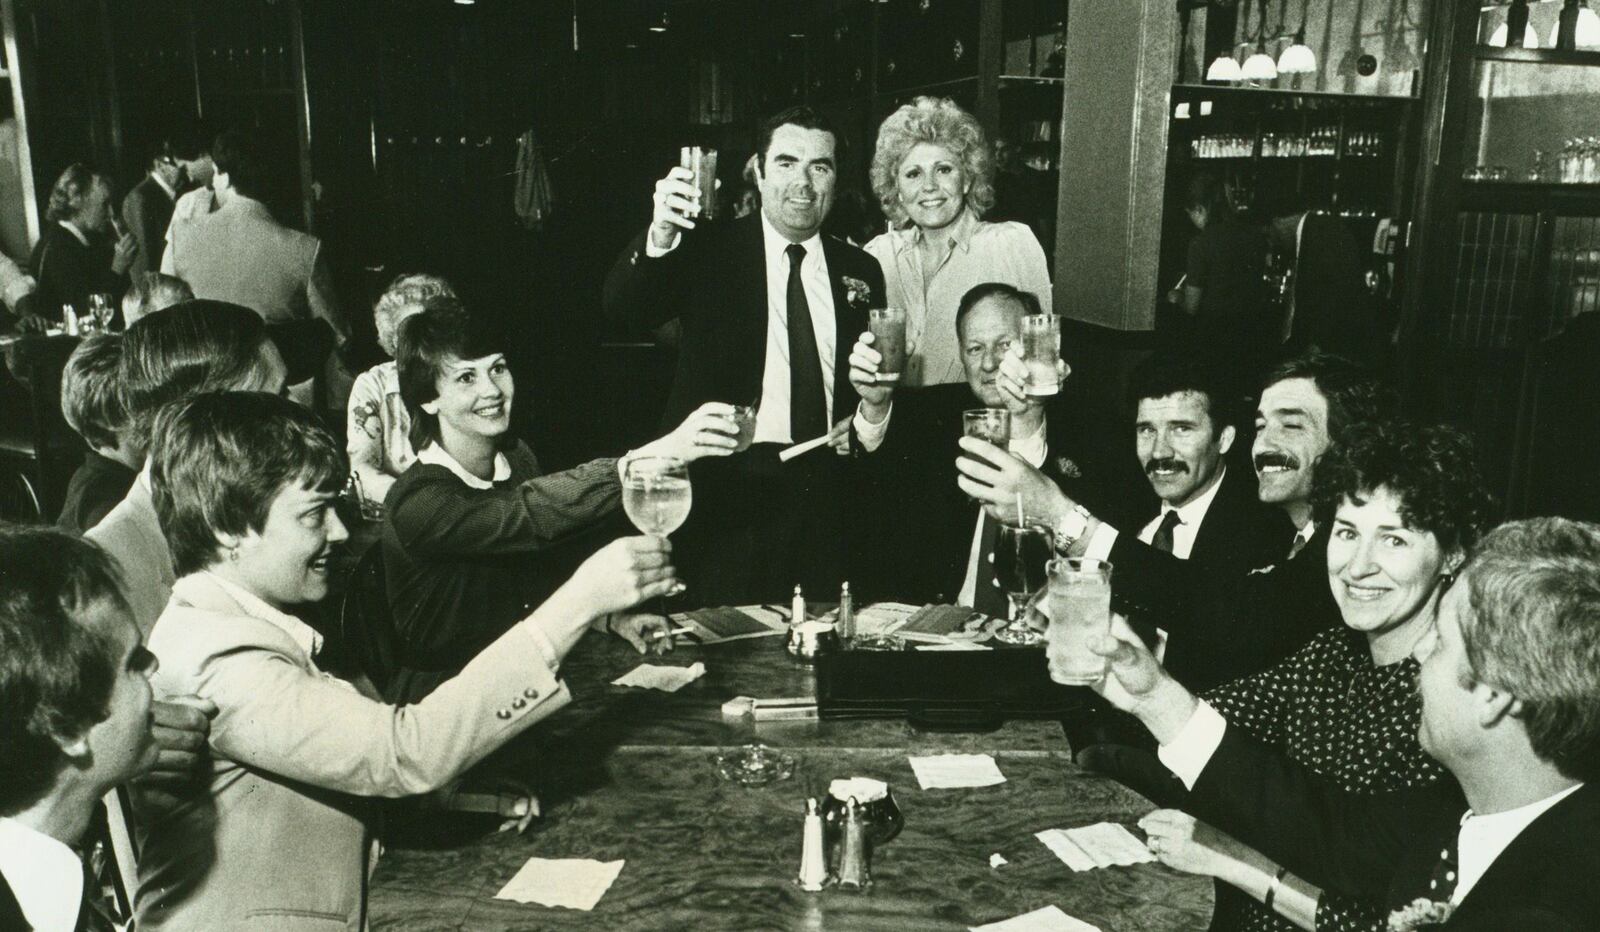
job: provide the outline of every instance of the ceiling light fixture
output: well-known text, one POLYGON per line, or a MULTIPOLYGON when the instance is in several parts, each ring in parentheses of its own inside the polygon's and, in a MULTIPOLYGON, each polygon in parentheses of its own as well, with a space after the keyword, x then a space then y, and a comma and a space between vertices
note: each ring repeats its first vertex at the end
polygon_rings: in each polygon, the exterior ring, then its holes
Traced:
POLYGON ((1305 28, 1303 23, 1294 36, 1293 43, 1285 48, 1280 54, 1276 64, 1277 71, 1281 74, 1304 74, 1313 73, 1318 69, 1315 53, 1305 42, 1305 28))

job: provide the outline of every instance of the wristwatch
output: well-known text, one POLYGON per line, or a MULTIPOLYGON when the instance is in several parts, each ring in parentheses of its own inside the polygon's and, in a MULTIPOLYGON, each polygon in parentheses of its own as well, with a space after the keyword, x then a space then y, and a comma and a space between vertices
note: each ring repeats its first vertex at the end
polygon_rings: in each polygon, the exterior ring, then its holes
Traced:
POLYGON ((1083 536, 1093 515, 1081 505, 1076 503, 1063 515, 1054 528, 1054 544, 1057 551, 1063 554, 1067 553, 1083 536))

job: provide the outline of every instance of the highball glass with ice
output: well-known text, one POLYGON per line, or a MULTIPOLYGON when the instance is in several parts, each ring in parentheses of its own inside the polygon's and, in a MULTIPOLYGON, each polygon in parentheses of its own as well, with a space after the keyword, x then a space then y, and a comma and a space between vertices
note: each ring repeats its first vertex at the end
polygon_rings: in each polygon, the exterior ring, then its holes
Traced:
POLYGON ((686 146, 680 148, 680 166, 691 170, 695 176, 694 180, 699 189, 699 209, 694 216, 709 220, 716 219, 717 214, 716 185, 717 163, 717 149, 697 146, 686 146))
POLYGON ((1053 681, 1066 685, 1088 685, 1100 681, 1106 673, 1107 658, 1093 652, 1088 646, 1110 630, 1111 566, 1106 562, 1085 557, 1054 560, 1050 565, 1047 597, 1041 607, 1048 620, 1045 638, 1049 675, 1053 681))
POLYGON ((1053 314, 1026 315, 1022 320, 1021 332, 1024 360, 1028 370, 1026 393, 1031 396, 1043 396, 1054 395, 1059 391, 1060 385, 1057 365, 1060 357, 1061 335, 1061 317, 1053 314))
POLYGON ((874 338, 872 346, 882 357, 875 378, 876 382, 897 382, 903 373, 906 360, 906 313, 903 308, 887 307, 874 309, 869 312, 869 329, 874 338))

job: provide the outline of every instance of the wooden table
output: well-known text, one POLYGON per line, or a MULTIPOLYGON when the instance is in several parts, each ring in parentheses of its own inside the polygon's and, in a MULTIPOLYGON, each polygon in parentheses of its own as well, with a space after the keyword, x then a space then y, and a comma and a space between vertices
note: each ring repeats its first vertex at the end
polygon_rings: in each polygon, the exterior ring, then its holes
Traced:
POLYGON ((1039 830, 1109 821, 1130 823, 1152 807, 1142 797, 1073 765, 1059 722, 1014 722, 987 734, 923 734, 898 721, 770 723, 723 719, 720 705, 735 694, 768 697, 811 695, 811 670, 791 663, 775 638, 700 647, 682 644, 665 663, 705 662, 707 675, 674 695, 609 686, 642 659, 617 638, 590 634, 562 668, 575 702, 500 753, 493 762, 537 786, 545 813, 525 834, 486 834, 432 847, 391 847, 373 878, 370 900, 372 928, 404 930, 642 929, 749 930, 959 930, 1053 904, 1107 932, 1203 929, 1211 911, 1211 882, 1151 864, 1074 873, 1032 836, 1039 830), (906 820, 902 833, 874 853, 871 892, 802 893, 791 883, 798 866, 803 796, 822 793, 832 778, 859 775, 888 780, 906 820), (618 879, 591 913, 494 900, 493 896, 529 857, 627 860, 618 879), (907 761, 908 753, 977 752, 993 754, 1008 782, 970 790, 920 790, 907 761), (712 761, 717 750, 756 740, 784 749, 797 758, 794 778, 757 789, 730 784, 716 776, 712 761), (996 870, 988 865, 996 851, 1010 862, 996 870))

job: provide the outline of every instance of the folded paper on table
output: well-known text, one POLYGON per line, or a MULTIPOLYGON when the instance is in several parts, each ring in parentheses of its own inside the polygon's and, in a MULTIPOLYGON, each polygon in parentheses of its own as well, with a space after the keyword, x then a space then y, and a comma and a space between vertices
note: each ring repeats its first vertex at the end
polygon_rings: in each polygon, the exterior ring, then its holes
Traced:
MULTIPOLYGON (((857 608, 855 612, 855 634, 863 636, 879 636, 895 633, 911 618, 922 609, 918 606, 894 602, 880 602, 857 608)), ((837 617, 837 609, 833 609, 821 616, 822 620, 834 621, 837 617)))
POLYGON ((945 754, 929 756, 910 757, 909 761, 922 789, 957 788, 974 788, 991 786, 1006 782, 993 757, 986 754, 945 754))
POLYGON ((1100 932, 1099 928, 1069 916, 1058 907, 1052 905, 1004 920, 980 926, 969 927, 970 932, 1100 932))
POLYGON ((510 881, 494 897, 523 903, 590 911, 594 907, 616 879, 625 864, 623 860, 604 862, 588 859, 552 859, 530 858, 510 881))
POLYGON ((1098 823, 1094 825, 1072 829, 1052 829, 1036 833, 1036 837, 1074 871, 1082 871, 1113 866, 1122 866, 1155 861, 1154 857, 1140 840, 1124 827, 1113 823, 1098 823))
POLYGON ((687 667, 641 664, 628 673, 612 681, 613 685, 628 687, 651 688, 669 692, 674 692, 704 675, 705 669, 703 663, 696 662, 687 667))
POLYGON ((937 642, 918 644, 914 646, 914 650, 925 651, 986 651, 994 649, 987 645, 964 640, 955 640, 943 639, 937 642))

